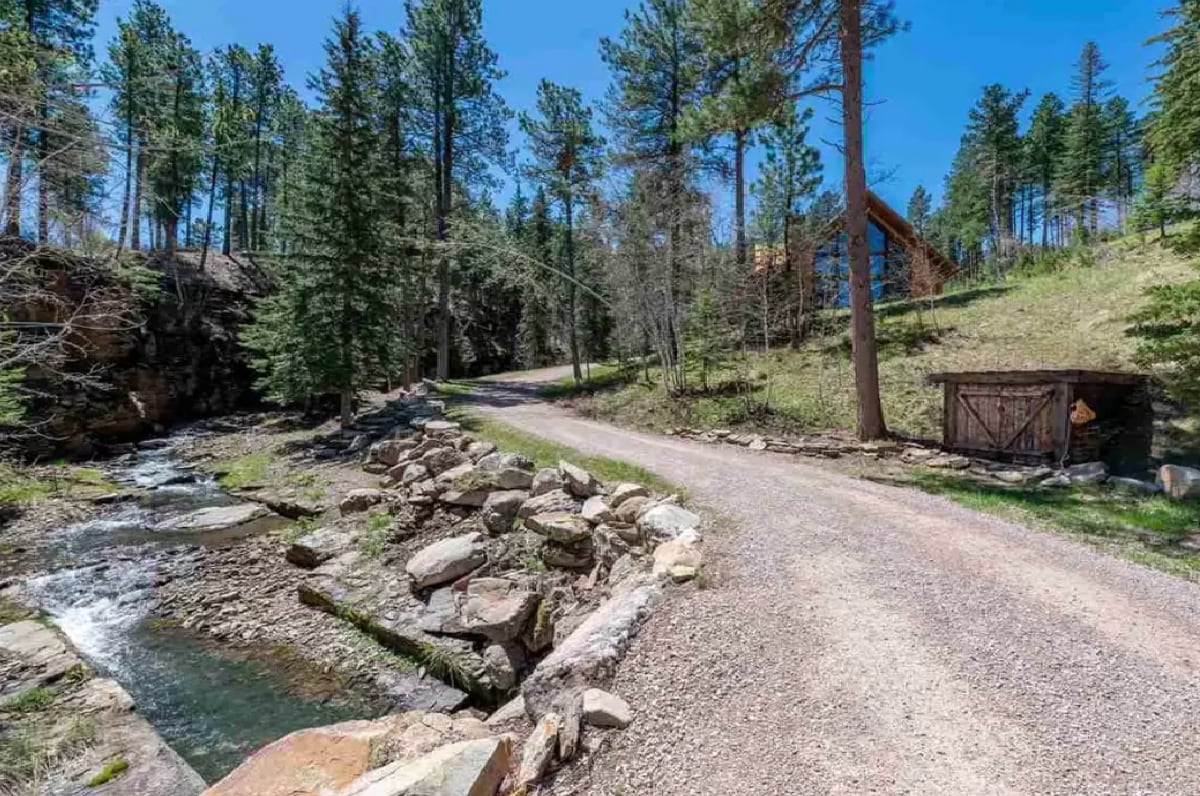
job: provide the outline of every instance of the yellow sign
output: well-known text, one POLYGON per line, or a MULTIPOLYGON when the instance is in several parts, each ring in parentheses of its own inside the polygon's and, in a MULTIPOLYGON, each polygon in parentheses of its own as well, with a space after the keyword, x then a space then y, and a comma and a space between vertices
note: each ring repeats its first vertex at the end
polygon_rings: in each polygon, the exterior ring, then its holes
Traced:
POLYGON ((1078 399, 1072 406, 1070 416, 1070 420, 1073 425, 1080 426, 1087 424, 1096 418, 1096 413, 1088 406, 1084 400, 1078 399))

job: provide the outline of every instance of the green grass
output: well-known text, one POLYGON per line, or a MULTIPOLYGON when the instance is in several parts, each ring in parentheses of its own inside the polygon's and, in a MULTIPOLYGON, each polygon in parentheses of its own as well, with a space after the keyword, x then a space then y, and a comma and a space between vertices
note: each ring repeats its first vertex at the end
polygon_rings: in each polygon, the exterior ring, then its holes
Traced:
POLYGON ((474 388, 474 382, 470 380, 461 379, 459 380, 449 380, 437 382, 434 388, 434 392, 447 397, 459 397, 470 394, 474 388))
POLYGON ((1200 554, 1178 546, 1180 541, 1200 531, 1200 502, 1176 501, 1163 496, 1134 496, 1103 488, 1043 489, 990 484, 959 476, 915 470, 911 475, 891 482, 916 487, 928 492, 943 495, 968 508, 1025 524, 1078 537, 1123 556, 1171 572, 1200 580, 1200 554))
MULTIPOLYGON (((1054 270, 1017 276, 994 284, 953 286, 933 303, 891 302, 877 306, 881 389, 886 419, 893 428, 932 438, 940 433, 942 391, 924 385, 926 375, 941 371, 1039 368, 1136 369, 1133 359, 1137 341, 1128 335, 1129 317, 1144 303, 1146 287, 1195 279, 1187 259, 1157 245, 1126 238, 1107 245, 1088 258, 1060 261, 1054 270)), ((668 398, 652 368, 652 384, 631 380, 598 394, 579 408, 591 415, 626 425, 658 429, 674 426, 728 427, 786 433, 852 428, 855 421, 854 390, 845 312, 830 312, 822 330, 797 350, 784 347, 732 357, 709 378, 713 389, 668 398)), ((699 373, 691 372, 688 383, 699 386, 699 373)))
POLYGON ((19 713, 33 713, 42 711, 53 703, 57 695, 52 689, 41 687, 34 687, 26 690, 0 704, 0 711, 19 713))
POLYGON ((358 549, 369 558, 374 558, 380 556, 394 529, 394 518, 386 512, 376 512, 368 515, 362 534, 358 540, 358 549))
POLYGON ((129 763, 123 758, 118 758, 106 764, 96 775, 94 775, 88 782, 89 787, 98 787, 109 782, 124 773, 129 767, 129 763))
POLYGON ((219 482, 224 489, 239 489, 267 484, 269 477, 270 467, 274 457, 270 451, 260 451, 216 462, 210 468, 221 473, 219 482))
POLYGON ((635 377, 636 373, 631 373, 628 368, 624 369, 615 364, 593 364, 589 370, 584 370, 584 380, 577 385, 572 375, 547 384, 540 390, 540 394, 547 399, 554 400, 611 388, 615 386, 623 385, 635 377))
POLYGON ((15 506, 49 496, 55 492, 54 483, 50 480, 33 476, 26 469, 0 464, 0 507, 15 506))
POLYGON ((526 456, 539 467, 556 467, 560 460, 566 460, 586 469, 599 478, 607 482, 632 482, 641 484, 657 491, 680 493, 680 489, 666 480, 643 468, 625 461, 604 457, 587 456, 574 449, 521 431, 499 420, 458 409, 451 412, 455 419, 462 424, 464 429, 476 437, 494 443, 503 452, 516 453, 526 456))

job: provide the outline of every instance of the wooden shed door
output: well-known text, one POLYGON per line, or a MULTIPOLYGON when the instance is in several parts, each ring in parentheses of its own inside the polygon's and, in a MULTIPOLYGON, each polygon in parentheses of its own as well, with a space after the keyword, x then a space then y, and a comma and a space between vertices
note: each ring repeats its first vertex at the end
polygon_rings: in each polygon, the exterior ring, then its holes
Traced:
POLYGON ((955 438, 960 447, 1016 455, 1039 455, 1054 454, 1055 440, 1053 420, 1056 388, 1052 385, 974 385, 964 384, 958 386, 956 399, 954 404, 955 438))

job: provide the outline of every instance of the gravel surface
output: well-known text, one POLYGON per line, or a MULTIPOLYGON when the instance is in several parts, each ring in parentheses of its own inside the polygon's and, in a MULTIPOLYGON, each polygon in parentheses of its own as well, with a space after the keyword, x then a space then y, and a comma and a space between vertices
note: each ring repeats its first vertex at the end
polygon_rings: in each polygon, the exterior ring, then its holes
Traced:
POLYGON ((636 722, 588 760, 564 771, 546 792, 557 794, 711 794, 715 796, 795 794, 1200 794, 1200 586, 1096 551, 1068 540, 973 513, 940 498, 854 479, 785 457, 630 432, 571 416, 535 400, 531 389, 511 383, 484 389, 478 407, 528 431, 593 454, 631 460, 678 484, 713 518, 705 543, 716 581, 711 588, 680 593, 650 619, 610 688, 633 705, 636 722))

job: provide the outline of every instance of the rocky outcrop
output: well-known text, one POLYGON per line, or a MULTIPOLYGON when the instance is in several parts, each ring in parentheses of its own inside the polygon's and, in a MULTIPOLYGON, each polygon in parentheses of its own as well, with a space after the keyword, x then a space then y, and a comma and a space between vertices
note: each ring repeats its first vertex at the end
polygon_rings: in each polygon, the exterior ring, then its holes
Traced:
POLYGON ((203 533, 217 531, 237 527, 267 516, 272 512, 264 506, 256 503, 246 503, 229 506, 219 506, 200 509, 168 519, 157 526, 157 530, 171 532, 203 533))
POLYGON ((59 634, 39 622, 27 620, 0 626, 0 727, 35 744, 38 754, 57 763, 47 772, 22 772, 17 759, 6 759, 0 778, 0 790, 27 793, 33 796, 91 792, 90 782, 110 764, 123 760, 123 765, 103 791, 118 796, 194 796, 206 787, 202 779, 162 740, 146 720, 134 711, 133 700, 115 680, 97 678, 59 634), (90 744, 72 740, 80 726, 93 727, 90 744), (28 707, 9 712, 7 704, 26 698, 28 707), (27 696, 35 691, 40 696, 36 704, 27 696))
POLYGON ((267 280, 252 260, 226 257, 210 252, 204 270, 199 269, 199 252, 180 252, 176 256, 128 254, 119 268, 106 261, 93 261, 56 250, 38 250, 23 241, 0 240, 0 267, 22 263, 45 289, 17 306, 0 306, 0 312, 12 321, 56 322, 67 316, 89 316, 89 322, 75 326, 61 362, 52 368, 32 367, 26 375, 34 399, 29 414, 41 432, 22 441, 26 455, 84 457, 98 453, 109 443, 133 440, 150 435, 182 420, 230 412, 253 400, 252 376, 237 334, 249 319, 254 297, 262 292, 267 280), (139 283, 156 285, 149 290, 134 288, 134 272, 139 283))

